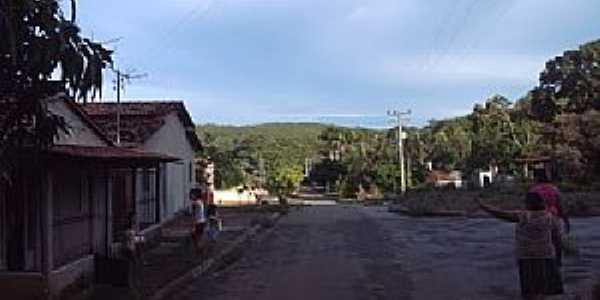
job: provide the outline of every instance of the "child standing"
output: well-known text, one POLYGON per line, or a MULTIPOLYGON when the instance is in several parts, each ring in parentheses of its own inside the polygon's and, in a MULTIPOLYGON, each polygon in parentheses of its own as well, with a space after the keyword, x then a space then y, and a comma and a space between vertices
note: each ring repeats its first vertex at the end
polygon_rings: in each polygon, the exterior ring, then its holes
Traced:
POLYGON ((197 249, 201 246, 199 244, 202 238, 206 224, 206 219, 203 201, 201 199, 201 191, 198 189, 192 189, 190 197, 192 201, 192 218, 193 216, 192 224, 193 222, 192 236, 195 246, 197 249))
POLYGON ((210 241, 212 242, 216 242, 218 235, 222 228, 221 220, 218 215, 217 208, 217 206, 213 203, 209 203, 208 206, 207 210, 208 224, 208 236, 210 241))

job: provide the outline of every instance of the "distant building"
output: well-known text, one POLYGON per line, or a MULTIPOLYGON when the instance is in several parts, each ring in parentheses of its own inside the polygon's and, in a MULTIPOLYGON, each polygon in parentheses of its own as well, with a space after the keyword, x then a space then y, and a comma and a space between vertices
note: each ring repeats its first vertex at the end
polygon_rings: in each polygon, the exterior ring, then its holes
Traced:
MULTIPOLYGON (((552 169, 552 162, 551 157, 547 156, 526 156, 515 159, 517 160, 514 161, 522 166, 522 175, 525 180, 533 180, 533 173, 534 169, 545 169, 549 176, 552 169)), ((553 178, 550 175, 549 178, 553 178)))
POLYGON ((266 200, 269 194, 266 190, 258 189, 245 189, 241 187, 224 190, 218 190, 214 192, 214 203, 218 206, 238 206, 255 205, 259 204, 262 200, 266 200))
POLYGON ((427 182, 428 182, 437 188, 463 188, 462 172, 455 170, 451 171, 431 170, 427 178, 427 182))
POLYGON ((482 188, 488 187, 496 181, 496 177, 498 173, 498 167, 493 165, 491 166, 490 166, 488 170, 484 170, 478 169, 473 173, 473 177, 472 181, 475 187, 482 188))

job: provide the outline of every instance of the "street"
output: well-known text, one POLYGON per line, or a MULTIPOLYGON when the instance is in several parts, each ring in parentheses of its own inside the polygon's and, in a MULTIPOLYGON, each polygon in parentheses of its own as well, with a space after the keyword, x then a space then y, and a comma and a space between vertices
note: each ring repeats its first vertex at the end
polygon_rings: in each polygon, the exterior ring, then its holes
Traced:
MULTIPOLYGON (((264 238, 248 247, 240 260, 227 268, 214 274, 201 277, 185 286, 171 299, 430 299, 518 299, 518 278, 513 255, 513 226, 493 219, 467 219, 457 218, 413 219, 390 213, 383 207, 339 206, 306 207, 292 212, 280 220, 275 229, 264 238)), ((591 218, 574 220, 574 227, 582 253, 580 258, 568 258, 565 263, 564 275, 567 290, 571 291, 592 275, 592 270, 600 268, 600 232, 592 229, 600 220, 591 218)))

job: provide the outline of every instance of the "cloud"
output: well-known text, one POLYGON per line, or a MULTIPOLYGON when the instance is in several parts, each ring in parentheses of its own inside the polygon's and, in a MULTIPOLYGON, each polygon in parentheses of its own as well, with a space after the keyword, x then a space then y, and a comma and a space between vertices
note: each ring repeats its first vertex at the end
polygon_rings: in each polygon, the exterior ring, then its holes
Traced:
POLYGON ((408 82, 413 84, 434 83, 455 84, 459 82, 487 82, 491 81, 510 82, 531 82, 535 80, 544 63, 547 58, 530 55, 494 54, 478 54, 462 55, 450 54, 433 61, 427 56, 411 56, 383 58, 375 65, 376 71, 383 75, 383 77, 396 82, 408 82))

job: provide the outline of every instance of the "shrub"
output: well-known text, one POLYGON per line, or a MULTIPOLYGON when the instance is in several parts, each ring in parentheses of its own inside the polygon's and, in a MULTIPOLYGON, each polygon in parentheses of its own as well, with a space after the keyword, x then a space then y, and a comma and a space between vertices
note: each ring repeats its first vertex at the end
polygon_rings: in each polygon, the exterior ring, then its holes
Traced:
POLYGON ((351 182, 345 180, 341 182, 341 184, 339 186, 339 193, 342 199, 343 198, 355 198, 356 196, 356 192, 354 187, 351 182))

